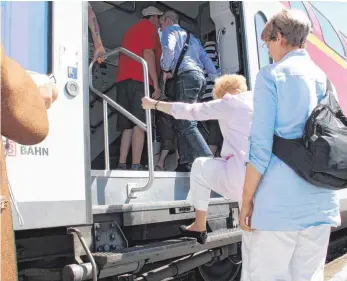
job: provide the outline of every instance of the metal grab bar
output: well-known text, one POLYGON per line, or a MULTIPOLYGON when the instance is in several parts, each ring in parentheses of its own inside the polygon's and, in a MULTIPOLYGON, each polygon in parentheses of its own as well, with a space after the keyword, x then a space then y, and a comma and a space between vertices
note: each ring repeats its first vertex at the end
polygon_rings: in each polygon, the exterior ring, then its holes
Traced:
MULTIPOLYGON (((101 98, 103 99, 103 107, 104 115, 103 113, 104 123, 104 131, 105 141, 104 139, 105 146, 109 146, 108 120, 108 116, 107 103, 114 108, 119 112, 128 118, 147 133, 148 160, 149 164, 148 166, 149 170, 149 178, 147 184, 141 187, 138 187, 137 184, 128 183, 128 197, 132 199, 135 192, 142 192, 148 190, 152 185, 154 178, 154 166, 153 151, 152 128, 151 110, 146 110, 146 125, 141 121, 106 95, 99 91, 93 86, 92 73, 93 67, 98 58, 97 58, 91 62, 89 68, 89 86, 92 91, 101 98)), ((148 68, 147 63, 144 59, 124 48, 117 48, 102 55, 102 57, 106 57, 114 55, 121 53, 126 55, 141 63, 143 68, 144 78, 144 92, 146 97, 150 97, 149 88, 148 68)), ((109 149, 105 147, 105 170, 109 171, 110 167, 109 158, 109 149)))
POLYGON ((226 31, 226 29, 227 28, 223 27, 219 29, 217 33, 217 45, 218 61, 219 68, 221 75, 222 73, 221 56, 220 45, 220 41, 221 35, 225 35, 226 31))

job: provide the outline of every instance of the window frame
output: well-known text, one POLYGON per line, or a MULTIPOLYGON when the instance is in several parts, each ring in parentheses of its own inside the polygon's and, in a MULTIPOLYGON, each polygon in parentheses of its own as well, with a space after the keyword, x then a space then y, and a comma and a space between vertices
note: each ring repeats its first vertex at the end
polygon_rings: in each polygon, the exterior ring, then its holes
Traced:
MULTIPOLYGON (((266 50, 262 45, 260 41, 261 34, 258 34, 257 29, 257 17, 260 16, 264 22, 264 26, 265 26, 268 20, 266 16, 262 11, 258 11, 254 16, 254 23, 256 38, 257 50, 258 64, 258 68, 261 69, 261 68, 266 66, 266 65, 271 64, 273 63, 273 59, 268 54, 268 59, 269 63, 268 64, 261 66, 260 51, 261 50, 263 49, 266 50)), ((268 50, 267 51, 268 53, 268 50)))

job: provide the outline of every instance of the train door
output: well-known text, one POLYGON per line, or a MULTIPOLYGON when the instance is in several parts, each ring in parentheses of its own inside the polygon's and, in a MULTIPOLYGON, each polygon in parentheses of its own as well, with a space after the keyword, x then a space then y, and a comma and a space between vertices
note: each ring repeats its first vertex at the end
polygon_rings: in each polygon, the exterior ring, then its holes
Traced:
POLYGON ((7 163, 9 181, 24 222, 22 226, 18 222, 16 214, 13 214, 15 230, 53 227, 67 225, 76 225, 90 223, 92 219, 90 193, 90 167, 84 163, 89 163, 89 136, 88 101, 88 80, 83 78, 88 76, 87 53, 81 52, 88 49, 87 2, 35 1, 22 2, 2 1, 1 14, 1 39, 6 53, 26 69, 47 74, 53 74, 60 91, 58 98, 49 111, 50 132, 46 140, 36 146, 23 146, 8 140, 7 163))
POLYGON ((261 39, 261 34, 264 27, 268 19, 275 13, 281 10, 284 7, 278 2, 261 2, 251 3, 247 2, 243 2, 243 17, 245 29, 246 46, 248 61, 247 63, 248 65, 250 84, 254 87, 256 76, 260 68, 265 66, 271 63, 271 59, 269 55, 267 47, 261 39))

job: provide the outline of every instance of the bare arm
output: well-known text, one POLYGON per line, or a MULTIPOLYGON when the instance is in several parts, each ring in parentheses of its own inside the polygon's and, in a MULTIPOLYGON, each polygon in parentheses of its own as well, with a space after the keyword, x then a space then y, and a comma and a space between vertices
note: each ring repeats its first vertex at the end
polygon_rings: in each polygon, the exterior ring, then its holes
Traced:
POLYGON ((102 45, 102 43, 100 35, 100 31, 99 26, 97 21, 96 16, 91 6, 89 6, 88 9, 88 24, 91 31, 93 40, 95 47, 102 45))
MULTIPOLYGON (((105 53, 105 49, 104 49, 100 35, 100 29, 97 20, 96 16, 92 8, 89 3, 88 12, 88 25, 90 29, 92 36, 94 44, 94 59, 95 59, 105 53)), ((101 58, 97 61, 100 63, 104 60, 101 58)))
MULTIPOLYGON (((155 54, 154 50, 150 49, 144 49, 143 54, 145 60, 146 60, 148 67, 149 75, 152 81, 153 81, 153 85, 155 92, 159 90, 158 76, 157 74, 155 58, 155 54)), ((154 95, 152 96, 155 98, 156 98, 154 95)), ((159 92, 158 93, 159 95, 159 92)))
POLYGON ((45 139, 49 130, 49 125, 47 113, 44 100, 40 94, 40 90, 35 84, 28 73, 17 63, 5 55, 2 45, 1 46, 1 126, 1 134, 21 144, 27 145, 31 145, 39 143, 45 139))
POLYGON ((257 170, 251 163, 248 163, 246 170, 246 174, 244 186, 243 195, 243 201, 252 201, 254 198, 254 196, 260 181, 263 175, 259 172, 257 170))
POLYGON ((148 98, 144 97, 142 100, 142 107, 145 109, 155 109, 170 115, 172 115, 172 108, 174 103, 172 102, 167 102, 159 101, 161 102, 148 98))
POLYGON ((251 231, 251 221, 253 210, 253 205, 254 197, 262 176, 266 171, 270 162, 272 155, 273 136, 275 129, 275 125, 277 110, 277 92, 275 83, 271 72, 268 68, 264 67, 258 73, 254 89, 254 113, 250 141, 249 164, 247 165, 245 181, 243 191, 242 207, 240 217, 240 227, 244 230, 251 231))
POLYGON ((163 112, 172 115, 175 119, 192 120, 213 120, 230 119, 230 114, 233 109, 232 102, 233 104, 233 99, 229 97, 225 97, 225 98, 207 102, 201 103, 195 103, 191 104, 179 102, 165 102, 161 101, 159 102, 152 99, 144 98, 142 104, 144 109, 156 109, 163 112))

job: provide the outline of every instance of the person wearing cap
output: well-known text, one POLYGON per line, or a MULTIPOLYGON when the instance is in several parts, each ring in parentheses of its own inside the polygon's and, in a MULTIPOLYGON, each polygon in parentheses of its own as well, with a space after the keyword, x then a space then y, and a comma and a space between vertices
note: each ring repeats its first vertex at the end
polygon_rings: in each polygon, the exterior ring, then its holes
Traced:
MULTIPOLYGON (((171 80, 175 91, 175 95, 174 100, 182 102, 195 103, 199 97, 204 93, 206 86, 206 80, 204 76, 204 68, 212 76, 217 77, 218 73, 214 64, 203 48, 199 40, 191 33, 187 51, 181 63, 178 68, 177 76, 171 80)), ((163 52, 161 60, 161 67, 165 73, 165 79, 171 78, 175 71, 177 63, 186 40, 188 34, 187 31, 180 27, 178 15, 173 11, 166 11, 160 19, 160 23, 163 30, 161 38, 163 52)), ((186 172, 190 171, 191 165, 196 157, 214 157, 206 142, 197 127, 197 122, 192 120, 174 120, 174 126, 179 136, 179 145, 180 163, 176 170, 179 172, 186 172)))
MULTIPOLYGON (((129 28, 122 38, 121 47, 122 47, 141 57, 146 61, 148 66, 150 90, 153 98, 157 99, 160 95, 160 89, 158 79, 158 75, 160 68, 161 46, 158 30, 159 26, 159 17, 163 13, 154 6, 150 6, 142 10, 143 18, 129 28)), ((118 73, 116 81, 117 103, 143 122, 146 122, 145 110, 141 106, 141 100, 144 95, 144 77, 142 65, 127 55, 120 54, 119 59, 118 73)), ((122 131, 122 135, 120 149, 120 157, 118 165, 118 169, 124 170, 128 168, 126 162, 130 146, 132 146, 132 170, 140 170, 144 168, 140 165, 145 135, 143 130, 123 115, 119 114, 117 122, 118 129, 122 131)))

